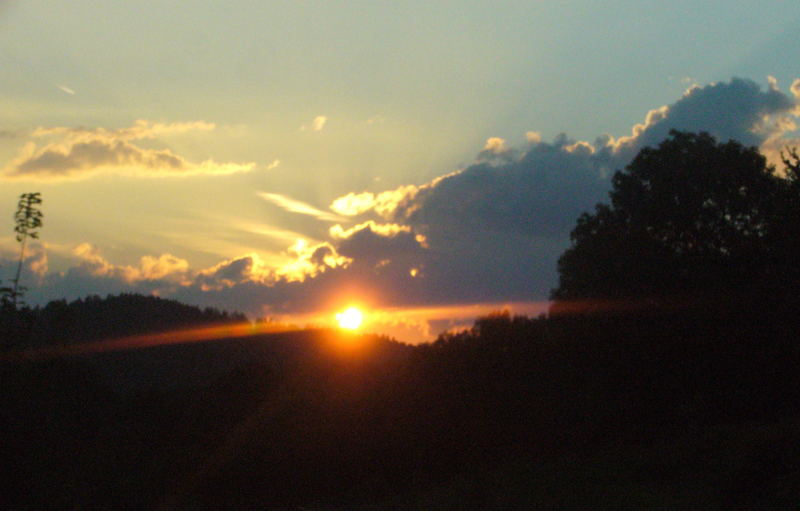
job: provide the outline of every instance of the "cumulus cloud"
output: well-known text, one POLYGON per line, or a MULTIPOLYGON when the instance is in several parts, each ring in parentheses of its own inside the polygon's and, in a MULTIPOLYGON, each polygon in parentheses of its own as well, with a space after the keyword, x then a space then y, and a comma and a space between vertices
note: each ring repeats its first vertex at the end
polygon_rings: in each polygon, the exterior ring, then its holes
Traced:
MULTIPOLYGON (((21 282, 21 286, 40 285, 43 278, 47 275, 49 268, 49 262, 46 248, 42 243, 34 242, 28 245, 26 249, 22 265, 21 282)), ((4 286, 9 285, 10 281, 16 277, 15 273, 18 263, 19 252, 11 250, 0 250, 0 285, 4 286)))
POLYGON ((222 175, 250 171, 255 167, 255 163, 219 163, 210 159, 195 164, 167 149, 152 149, 142 147, 133 142, 143 139, 155 139, 160 136, 197 131, 209 131, 215 128, 214 124, 201 122, 162 124, 139 120, 133 126, 116 130, 61 127, 39 127, 30 135, 44 143, 29 142, 24 145, 17 156, 2 170, 2 175, 8 179, 54 180, 83 178, 99 172, 112 172, 141 177, 165 176, 222 175))
MULTIPOLYGON (((142 257, 137 265, 117 265, 104 258, 98 248, 88 243, 82 243, 68 252, 74 263, 64 272, 50 272, 48 266, 47 247, 43 244, 34 243, 30 246, 26 253, 22 284, 27 287, 26 300, 32 303, 42 304, 49 300, 58 298, 73 299, 92 294, 100 295, 125 292, 137 292, 145 294, 156 293, 167 295, 173 293, 179 288, 190 284, 192 272, 187 261, 168 254, 142 257)), ((0 277, 5 282, 12 278, 15 267, 14 254, 0 254, 0 277)))
POLYGON ((534 144, 538 144, 542 141, 542 137, 540 133, 535 131, 528 131, 525 135, 526 140, 530 143, 534 144))
POLYGON ((289 248, 287 252, 289 262, 275 270, 276 276, 288 282, 303 281, 321 274, 331 268, 346 267, 353 261, 349 258, 339 254, 335 248, 329 243, 322 243, 310 246, 306 241, 301 239, 289 248))
POLYGON ((505 152, 509 150, 507 143, 503 138, 497 137, 490 137, 487 141, 484 147, 484 151, 497 154, 505 152))
POLYGON ((410 227, 413 232, 425 235, 431 250, 421 254, 425 279, 430 283, 430 295, 441 294, 442 299, 481 299, 491 296, 519 299, 543 299, 555 284, 556 259, 568 244, 569 233, 581 212, 591 210, 596 202, 605 201, 611 174, 626 165, 641 148, 659 144, 672 129, 709 132, 721 140, 734 139, 763 150, 787 141, 786 134, 795 129, 800 81, 792 83, 791 95, 783 94, 774 80, 769 80, 766 91, 753 81, 734 78, 729 82, 692 87, 674 103, 651 110, 629 135, 618 138, 602 135, 592 142, 575 140, 562 133, 548 143, 536 132, 525 133, 527 145, 516 149, 499 137, 490 137, 472 165, 418 186, 409 185, 382 192, 352 192, 333 201, 331 210, 357 218, 373 214, 386 221, 410 227))
POLYGON ((796 101, 800 101, 800 78, 794 80, 790 88, 791 91, 796 100, 796 101))
POLYGON ((656 145, 666 137, 671 129, 686 131, 706 131, 722 140, 736 140, 747 146, 758 147, 779 129, 773 125, 774 120, 796 113, 797 99, 789 96, 779 90, 775 82, 771 81, 766 91, 762 91, 758 84, 750 80, 734 78, 729 82, 714 83, 704 87, 694 86, 687 90, 683 97, 671 105, 652 110, 648 114, 644 123, 634 126, 631 136, 623 137, 613 143, 614 149, 629 159, 643 147, 656 145))
POLYGON ((129 284, 133 284, 143 281, 148 281, 166 280, 179 283, 186 283, 189 272, 189 262, 169 254, 163 254, 157 257, 149 256, 142 256, 139 266, 121 265, 115 265, 105 259, 101 254, 98 248, 88 243, 82 243, 75 248, 73 252, 80 262, 79 266, 88 273, 95 276, 116 279, 129 284))
POLYGON ((746 145, 759 147, 796 129, 795 121, 800 95, 800 79, 792 84, 792 97, 781 92, 774 80, 770 80, 767 90, 763 92, 756 82, 735 78, 729 82, 691 88, 677 102, 654 109, 647 113, 643 122, 634 126, 630 135, 616 139, 605 134, 592 142, 573 140, 563 133, 550 142, 543 142, 539 133, 527 132, 528 147, 520 150, 511 149, 505 140, 494 136, 488 139, 475 164, 419 186, 410 185, 379 193, 350 193, 333 201, 330 208, 344 215, 354 216, 373 211, 385 219, 409 221, 412 226, 435 230, 438 226, 480 228, 498 231, 515 230, 536 235, 563 237, 565 227, 571 225, 579 213, 605 197, 609 176, 614 170, 624 167, 642 147, 658 145, 672 129, 688 131, 707 131, 721 140, 735 139, 746 145))

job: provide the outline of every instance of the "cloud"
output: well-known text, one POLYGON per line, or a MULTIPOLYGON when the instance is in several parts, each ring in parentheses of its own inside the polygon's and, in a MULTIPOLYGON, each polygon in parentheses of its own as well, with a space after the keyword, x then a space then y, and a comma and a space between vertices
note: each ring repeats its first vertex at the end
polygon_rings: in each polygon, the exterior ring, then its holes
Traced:
POLYGON ((541 142, 542 141, 542 137, 540 133, 535 131, 529 131, 525 133, 525 137, 528 142, 532 144, 537 144, 541 142))
POLYGON ((349 239, 358 234, 367 231, 383 237, 394 237, 401 233, 410 233, 412 229, 408 226, 404 226, 396 224, 378 224, 371 220, 361 224, 357 225, 349 229, 344 229, 341 225, 337 224, 330 229, 331 236, 335 239, 349 239))
POLYGON ((346 219, 341 216, 337 215, 330 212, 321 210, 311 205, 276 193, 258 192, 257 195, 267 201, 289 212, 313 217, 319 220, 331 222, 341 222, 346 219))
POLYGON ((327 117, 323 116, 316 116, 312 122, 312 127, 311 125, 312 130, 317 131, 321 131, 324 127, 327 121, 327 117))
MULTIPOLYGON (((283 253, 267 259, 257 254, 239 255, 202 270, 192 271, 183 260, 167 255, 145 257, 135 266, 114 266, 89 245, 78 250, 79 264, 60 276, 47 275, 52 290, 123 289, 153 292, 203 306, 210 305, 241 310, 253 315, 310 314, 356 299, 382 309, 431 311, 435 304, 542 302, 556 284, 556 260, 569 243, 569 234, 581 212, 591 210, 598 201, 606 201, 612 172, 625 166, 642 147, 658 144, 673 129, 707 131, 722 140, 733 139, 768 150, 794 139, 800 99, 800 79, 792 83, 789 94, 781 91, 778 83, 770 78, 765 89, 748 80, 737 79, 690 89, 673 103, 653 109, 622 138, 603 134, 592 141, 576 140, 563 133, 546 142, 538 132, 528 132, 519 146, 494 136, 477 148, 474 163, 422 184, 408 184, 384 191, 353 191, 332 201, 329 211, 274 193, 258 193, 265 200, 289 212, 332 222, 327 240, 297 240, 293 233, 263 228, 264 234, 292 242, 283 253)), ((118 137, 146 137, 166 128, 147 124, 118 137)), ((447 329, 449 318, 464 318, 450 310, 435 323, 447 329)), ((432 323, 416 322, 412 322, 419 331, 432 323)))
POLYGON ((256 253, 246 255, 223 261, 207 269, 199 271, 191 280, 190 286, 199 287, 202 291, 217 290, 233 286, 245 282, 266 282, 269 277, 269 271, 256 253))
POLYGON ((334 246, 326 242, 310 246, 305 240, 299 240, 286 250, 290 261, 275 270, 275 276, 287 282, 302 282, 309 278, 313 278, 333 268, 345 268, 353 261, 349 258, 338 253, 334 246))
POLYGON ((149 256, 142 256, 139 266, 132 266, 126 265, 118 266, 111 263, 102 256, 98 248, 88 243, 82 243, 75 248, 73 252, 80 262, 78 266, 93 276, 116 279, 129 284, 133 284, 143 281, 156 281, 165 280, 178 283, 186 283, 189 272, 189 262, 169 254, 163 254, 157 257, 149 256))
POLYGON ((344 229, 339 225, 332 227, 329 232, 333 238, 338 241, 337 249, 339 253, 352 259, 354 265, 365 264, 371 267, 379 266, 384 267, 391 265, 403 265, 402 273, 408 273, 410 269, 426 249, 425 236, 413 233, 410 226, 404 226, 396 224, 379 224, 371 220, 348 229, 344 229))
POLYGON ((572 225, 577 215, 604 198, 609 185, 608 178, 613 171, 624 167, 642 147, 658 145, 672 129, 691 131, 707 131, 721 140, 735 139, 749 146, 760 146, 796 129, 795 119, 800 98, 800 79, 792 84, 793 98, 781 92, 773 79, 765 92, 753 81, 734 78, 730 82, 690 88, 677 102, 648 111, 643 123, 634 126, 630 135, 616 139, 605 134, 592 142, 573 140, 563 133, 550 142, 543 142, 539 133, 527 132, 528 147, 520 150, 511 149, 504 139, 490 137, 473 165, 419 186, 409 185, 379 193, 350 193, 333 201, 331 209, 345 215, 356 216, 371 211, 388 220, 409 221, 413 226, 436 230, 437 226, 477 228, 498 231, 515 231, 563 238, 565 227, 572 225))
POLYGON ((3 176, 9 179, 58 180, 84 178, 99 172, 111 172, 140 177, 181 177, 199 175, 223 175, 250 171, 255 167, 255 163, 219 163, 209 159, 199 163, 193 163, 167 149, 151 149, 138 146, 133 142, 142 139, 154 139, 160 136, 185 133, 192 131, 210 131, 216 127, 210 123, 202 122, 163 124, 138 120, 133 126, 116 130, 57 127, 40 127, 33 131, 32 137, 48 139, 42 146, 32 141, 24 145, 17 156, 2 172, 3 176))
POLYGON ((506 140, 498 137, 490 137, 487 141, 484 147, 484 151, 491 153, 498 154, 504 153, 509 150, 506 140))
POLYGON ((303 131, 309 130, 314 131, 321 131, 325 126, 328 120, 327 116, 321 115, 317 116, 311 121, 310 126, 304 125, 301 126, 300 130, 303 131))
MULTIPOLYGON (((39 285, 49 270, 49 262, 46 248, 41 242, 34 242, 27 245, 23 262, 22 261, 21 280, 20 285, 27 287, 31 285, 39 285)), ((16 277, 15 272, 17 268, 19 260, 19 253, 15 246, 14 249, 6 249, 0 250, 0 287, 11 285, 11 281, 16 277)))
POLYGON ((413 199, 421 188, 413 185, 405 185, 392 190, 386 191, 376 194, 368 192, 355 193, 351 192, 344 196, 335 199, 330 206, 331 210, 345 216, 356 216, 371 210, 375 211, 384 217, 391 217, 397 209, 401 207, 405 202, 413 199))
POLYGON ((786 134, 795 129, 800 81, 793 83, 791 96, 781 92, 775 80, 769 80, 766 91, 753 81, 734 78, 729 82, 691 88, 676 102, 649 111, 642 122, 633 127, 630 135, 617 138, 605 134, 592 142, 575 140, 562 133, 547 143, 535 132, 525 133, 527 145, 519 148, 511 147, 505 139, 490 137, 472 165, 420 185, 408 185, 382 192, 352 192, 333 201, 330 208, 343 215, 361 218, 372 214, 387 222, 407 226, 415 233, 424 235, 431 250, 419 253, 423 279, 428 287, 426 296, 461 301, 501 298, 525 300, 546 298, 556 279, 556 260, 569 243, 569 234, 581 212, 591 210, 595 203, 606 200, 613 172, 624 167, 642 147, 658 145, 672 129, 709 132, 722 140, 733 139, 764 149, 787 141, 786 134))
POLYGON ((774 79, 768 81, 768 87, 765 92, 753 81, 734 77, 730 82, 714 83, 704 87, 696 86, 689 88, 681 99, 671 105, 652 110, 648 114, 644 123, 634 126, 631 136, 623 137, 613 143, 614 149, 629 158, 643 147, 656 145, 667 136, 671 129, 686 131, 707 131, 721 140, 736 140, 747 146, 759 146, 773 134, 777 128, 771 125, 775 120, 792 114, 797 106, 797 98, 788 96, 779 90, 774 79))
MULTIPOLYGON (((177 289, 190 284, 192 272, 187 261, 168 254, 157 256, 145 256, 141 258, 138 265, 116 265, 104 258, 97 247, 87 243, 82 243, 70 250, 67 255, 72 259, 72 265, 64 272, 49 272, 47 250, 44 244, 33 243, 27 251, 23 272, 22 284, 28 288, 25 298, 31 304, 42 304, 53 299, 74 299, 93 294, 101 295, 125 292, 137 292, 145 294, 156 293, 167 295, 173 294, 177 289)), ((16 265, 13 253, 0 254, 0 278, 5 282, 12 278, 16 265)))

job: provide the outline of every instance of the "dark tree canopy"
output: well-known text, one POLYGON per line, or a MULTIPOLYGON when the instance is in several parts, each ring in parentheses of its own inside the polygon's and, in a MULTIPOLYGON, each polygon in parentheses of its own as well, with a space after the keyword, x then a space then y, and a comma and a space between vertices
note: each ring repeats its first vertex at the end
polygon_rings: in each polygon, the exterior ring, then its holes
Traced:
POLYGON ((720 143, 707 133, 674 132, 656 148, 644 148, 628 166, 613 176, 610 204, 598 204, 593 214, 583 213, 571 234, 572 246, 558 259, 559 287, 552 292, 555 300, 648 298, 725 293, 775 282, 779 268, 787 267, 790 249, 782 246, 798 210, 790 204, 797 181, 791 173, 791 162, 787 163, 787 179, 779 177, 756 148, 747 148, 735 141, 720 143))

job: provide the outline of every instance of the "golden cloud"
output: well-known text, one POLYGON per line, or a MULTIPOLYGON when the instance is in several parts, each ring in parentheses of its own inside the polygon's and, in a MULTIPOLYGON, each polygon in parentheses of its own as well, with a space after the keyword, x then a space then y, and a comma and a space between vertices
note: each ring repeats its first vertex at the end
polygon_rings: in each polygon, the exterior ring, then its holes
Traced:
POLYGON ((369 192, 355 193, 351 192, 344 196, 335 199, 330 205, 330 209, 342 215, 349 216, 355 216, 373 210, 381 216, 385 218, 391 218, 396 210, 406 201, 412 200, 417 194, 421 188, 414 185, 401 186, 393 190, 386 191, 376 194, 369 192))
POLYGON ((27 142, 21 149, 18 155, 1 173, 7 178, 16 179, 51 180, 79 179, 101 172, 112 172, 131 176, 162 177, 182 177, 198 175, 225 175, 253 170, 255 163, 219 163, 211 159, 198 163, 193 163, 167 149, 151 149, 138 146, 133 141, 144 139, 154 139, 160 136, 195 131, 209 131, 215 128, 214 124, 200 121, 196 122, 164 124, 138 120, 133 126, 117 130, 58 127, 39 127, 31 133, 32 137, 54 139, 46 142, 41 146, 34 142, 27 142))
POLYGON ((81 243, 73 250, 73 254, 83 262, 83 266, 93 275, 116 278, 130 284, 146 280, 169 280, 181 283, 188 283, 187 276, 189 269, 188 261, 181 259, 170 254, 163 254, 157 257, 143 256, 138 267, 127 265, 115 265, 104 258, 96 247, 88 243, 81 243))
POLYGON ((333 246, 326 242, 313 245, 302 239, 298 239, 296 243, 287 249, 287 254, 290 258, 290 261, 275 271, 276 276, 289 282, 302 282, 307 278, 312 278, 332 268, 347 267, 353 260, 340 255, 333 246))
POLYGON ((388 224, 379 224, 371 220, 357 225, 349 229, 345 229, 339 224, 330 228, 329 232, 332 237, 336 239, 348 239, 354 234, 368 227, 374 233, 384 237, 392 237, 402 232, 411 232, 411 227, 392 223, 388 224))

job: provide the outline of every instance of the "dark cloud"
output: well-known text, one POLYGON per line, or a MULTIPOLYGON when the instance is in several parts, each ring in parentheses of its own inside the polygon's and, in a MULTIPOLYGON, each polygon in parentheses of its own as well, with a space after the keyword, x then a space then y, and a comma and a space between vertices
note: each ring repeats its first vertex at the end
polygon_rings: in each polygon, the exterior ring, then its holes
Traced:
POLYGON ((484 156, 482 160, 459 173, 443 179, 418 193, 414 199, 398 206, 393 220, 401 220, 420 228, 430 235, 434 244, 437 236, 453 232, 484 230, 523 233, 556 238, 563 237, 564 229, 570 226, 579 213, 604 197, 607 186, 606 170, 607 158, 599 157, 590 146, 579 144, 563 135, 551 143, 540 143, 533 145, 525 152, 489 159, 484 156))
POLYGON ((249 280, 252 274, 254 266, 254 258, 251 256, 245 256, 224 262, 212 268, 201 272, 195 278, 193 283, 202 287, 212 288, 216 288, 228 286, 236 284, 249 280))
POLYGON ((676 103, 650 111, 644 122, 634 127, 630 136, 614 139, 606 134, 593 142, 575 141, 562 133, 551 142, 542 142, 538 136, 529 136, 529 145, 520 149, 510 148, 504 140, 491 137, 473 165, 418 187, 406 187, 380 194, 350 194, 351 203, 357 198, 361 201, 355 211, 365 211, 364 202, 373 200, 373 212, 391 221, 407 225, 426 236, 431 250, 420 257, 430 286, 429 296, 455 300, 505 296, 510 299, 543 299, 555 283, 556 259, 567 246, 569 233, 581 212, 591 210, 596 203, 606 199, 611 174, 626 165, 641 148, 659 144, 672 129, 709 132, 721 140, 736 139, 747 145, 759 146, 782 133, 797 107, 797 99, 778 90, 774 83, 765 91, 752 81, 735 78, 729 82, 691 88, 676 103))
POLYGON ((625 140, 618 149, 628 160, 643 147, 658 145, 672 129, 695 132, 707 131, 720 140, 736 140, 745 145, 758 147, 779 128, 763 120, 790 114, 797 105, 797 99, 782 92, 772 83, 765 92, 753 81, 734 77, 730 82, 715 83, 704 87, 695 86, 688 90, 684 96, 662 113, 657 110, 652 111, 643 125, 638 125, 632 136, 625 140))
POLYGON ((365 264, 369 266, 373 266, 384 261, 396 262, 400 260, 413 260, 416 256, 420 256, 425 252, 424 237, 412 233, 410 227, 400 226, 395 224, 381 225, 374 222, 368 222, 348 230, 332 230, 333 235, 340 239, 337 247, 338 253, 353 260, 355 264, 365 264))

